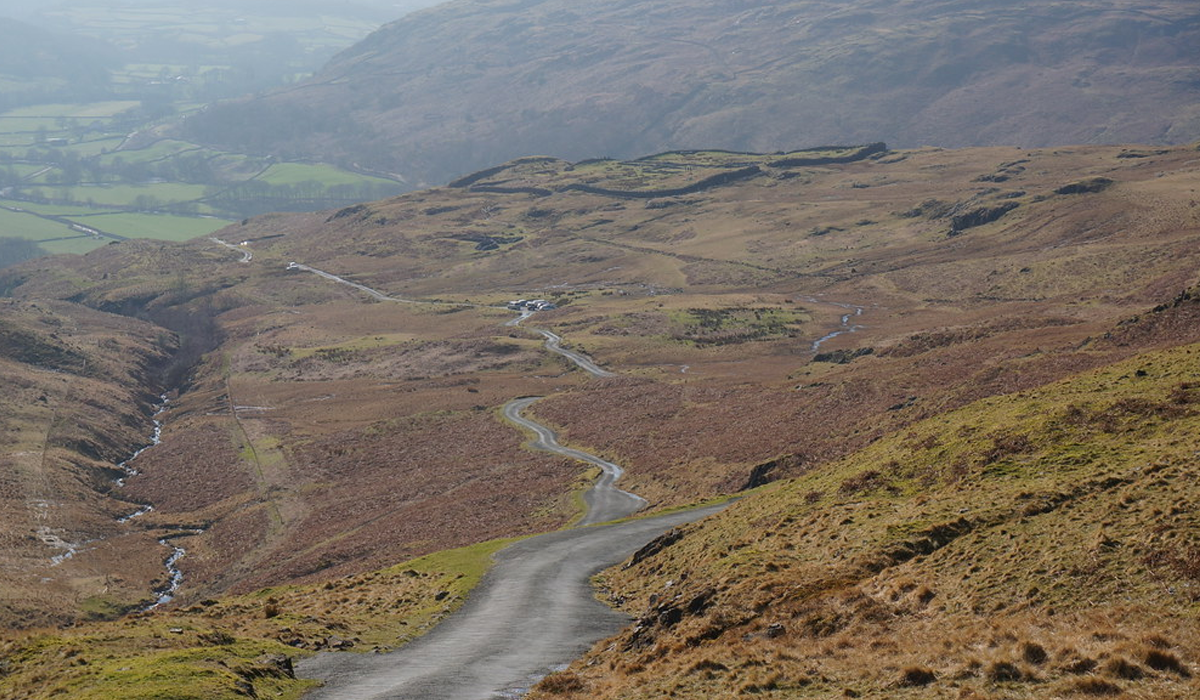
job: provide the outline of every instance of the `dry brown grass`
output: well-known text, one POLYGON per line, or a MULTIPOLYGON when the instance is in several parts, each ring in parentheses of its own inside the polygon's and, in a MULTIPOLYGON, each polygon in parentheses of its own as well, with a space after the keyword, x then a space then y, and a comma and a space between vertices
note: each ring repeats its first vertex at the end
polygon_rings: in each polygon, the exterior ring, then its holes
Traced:
MULTIPOLYGON (((1154 354, 1036 392, 989 401, 934 420, 942 437, 931 456, 921 426, 876 444, 824 473, 818 472, 739 504, 628 571, 606 573, 605 584, 634 601, 653 593, 659 602, 638 621, 634 631, 597 647, 589 663, 602 662, 614 646, 645 670, 635 675, 601 674, 612 688, 593 697, 655 697, 687 678, 685 697, 703 697, 733 682, 734 659, 764 661, 783 678, 809 677, 809 684, 789 690, 789 697, 825 697, 849 687, 864 697, 891 697, 901 687, 920 688, 923 698, 950 692, 1043 698, 1050 687, 1067 694, 1130 693, 1132 697, 1187 697, 1196 691, 1188 654, 1197 642, 1188 577, 1173 567, 1146 569, 1142 556, 1160 538, 1185 544, 1194 539, 1193 518, 1177 506, 1182 493, 1191 491, 1189 434, 1198 417, 1182 412, 1160 415, 1133 431, 1105 432, 1085 423, 1066 429, 1060 409, 1086 396, 1099 405, 1126 403, 1136 395, 1149 406, 1172 394, 1180 379, 1197 371, 1197 347, 1154 354), (894 463, 921 488, 897 481, 898 492, 836 489, 839 483, 894 463), (977 466, 968 487, 956 480, 932 481, 921 476, 920 463, 959 459, 977 466), (698 613, 661 617, 665 598, 684 611, 690 596, 713 585, 715 603, 698 613), (1021 435, 1020 447, 997 455, 997 433, 979 429, 980 425, 1007 425, 1007 435, 1021 435), (1080 526, 1099 523, 1092 537, 1079 537, 1080 526)), ((579 666, 588 683, 602 684, 590 665, 579 666)))

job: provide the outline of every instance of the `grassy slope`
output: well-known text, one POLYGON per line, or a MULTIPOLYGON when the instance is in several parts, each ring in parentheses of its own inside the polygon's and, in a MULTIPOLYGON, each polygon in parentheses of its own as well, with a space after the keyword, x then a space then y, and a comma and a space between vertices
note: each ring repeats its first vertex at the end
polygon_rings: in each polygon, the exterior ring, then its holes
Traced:
POLYGON ((4 438, 0 461, 4 475, 0 492, 6 574, 0 586, 0 616, 10 628, 68 622, 79 616, 81 606, 122 610, 146 598, 148 581, 161 574, 161 556, 152 536, 117 524, 116 518, 137 508, 119 493, 113 493, 114 464, 148 441, 155 375, 174 348, 174 337, 145 323, 60 302, 22 303, 4 299, 0 304, 0 360, 4 389, 0 402, 4 438))
POLYGON ((544 683, 537 697, 827 697, 844 692, 855 697, 1019 697, 1127 693, 1126 697, 1193 697, 1200 595, 1200 527, 1195 510, 1195 438, 1200 422, 1200 345, 1190 345, 1146 355, 1031 391, 988 399, 914 425, 832 465, 749 498, 638 563, 607 572, 602 579, 611 597, 640 620, 618 639, 601 643, 584 663, 544 683))
POLYGON ((1068 6, 1047 0, 925 2, 885 0, 776 2, 756 5, 648 0, 583 3, 576 0, 548 0, 536 3, 464 2, 445 4, 389 24, 334 59, 316 78, 296 88, 208 111, 189 122, 197 137, 253 151, 315 156, 400 172, 412 183, 438 183, 475 168, 533 152, 573 159, 610 155, 624 158, 665 148, 714 147, 764 151, 878 138, 900 146, 1149 142, 1183 143, 1198 137, 1194 88, 1185 80, 1194 60, 1195 6, 1183 0, 1080 1, 1068 6))
POLYGON ((161 522, 212 523, 209 533, 189 540, 189 596, 354 573, 434 550, 545 527, 569 519, 572 506, 559 496, 575 480, 574 468, 519 449, 519 435, 497 423, 489 410, 518 395, 553 394, 536 411, 573 442, 629 465, 628 483, 660 508, 737 490, 764 468, 777 479, 836 458, 910 422, 988 395, 1029 387, 1136 353, 1143 345, 1184 342, 1193 328, 1119 347, 1079 348, 1084 338, 1111 330, 1113 321, 1171 296, 1194 276, 1196 219, 1184 186, 1193 175, 1193 148, 1137 159, 1115 149, 1010 150, 897 152, 843 165, 770 165, 782 159, 852 156, 853 150, 774 156, 714 153, 666 154, 640 162, 571 164, 540 158, 505 165, 467 187, 437 189, 331 213, 261 217, 231 228, 225 238, 251 241, 253 263, 204 240, 178 247, 135 241, 107 247, 87 258, 19 269, 21 297, 77 298, 107 308, 156 313, 180 300, 188 313, 215 314, 221 350, 195 369, 188 391, 173 407, 163 448, 145 456, 144 475, 130 484, 131 495, 155 502, 161 522), (538 319, 625 377, 589 383, 543 353, 529 331, 502 327, 505 312, 372 303, 357 292, 284 267, 298 259, 402 296, 498 302, 547 294, 564 305, 538 319), (488 191, 495 187, 543 192, 579 184, 637 191, 676 189, 751 163, 765 170, 753 179, 690 194, 633 200, 568 190, 542 195, 488 191), (828 341, 823 350, 874 348, 876 353, 845 365, 812 361, 811 343, 838 327, 846 309, 821 300, 864 305, 860 331, 828 341), (934 198, 963 213, 1012 200, 1022 205, 996 222, 950 237, 951 217, 923 204, 934 198), (1056 195, 1060 187, 1099 174, 1116 181, 1101 193, 1056 195), (453 434, 459 451, 430 453, 421 445, 453 434), (198 449, 213 457, 199 470, 189 456, 198 449), (486 514, 484 519, 463 519, 464 509, 486 514), (499 247, 479 251, 480 236, 499 247))

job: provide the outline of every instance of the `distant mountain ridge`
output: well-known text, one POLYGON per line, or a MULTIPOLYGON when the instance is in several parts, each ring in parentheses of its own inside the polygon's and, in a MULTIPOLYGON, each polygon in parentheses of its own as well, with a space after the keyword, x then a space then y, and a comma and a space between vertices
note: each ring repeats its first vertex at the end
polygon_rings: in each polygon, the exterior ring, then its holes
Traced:
POLYGON ((445 182, 463 173, 533 152, 573 159, 695 147, 771 151, 834 143, 887 142, 895 147, 1000 145, 1039 146, 1088 143, 1186 143, 1200 138, 1200 6, 1183 0, 1084 0, 1067 4, 1042 0, 999 2, 993 0, 805 2, 619 0, 600 4, 566 0, 458 0, 410 15, 383 28, 339 56, 309 82, 258 98, 209 109, 186 125, 192 137, 254 151, 332 159, 395 172, 415 185, 445 182))

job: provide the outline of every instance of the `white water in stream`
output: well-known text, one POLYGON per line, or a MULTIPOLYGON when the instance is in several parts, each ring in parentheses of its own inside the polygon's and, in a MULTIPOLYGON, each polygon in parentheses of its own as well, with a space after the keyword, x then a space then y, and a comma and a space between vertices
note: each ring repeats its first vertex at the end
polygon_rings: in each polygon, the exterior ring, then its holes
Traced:
MULTIPOLYGON (((50 558, 50 566, 55 567, 72 558, 91 545, 100 542, 103 538, 70 543, 58 535, 50 527, 42 527, 37 530, 38 537, 47 545, 63 551, 50 558)), ((149 443, 135 451, 130 457, 116 465, 125 475, 114 480, 118 488, 124 487, 128 478, 139 473, 128 464, 150 448, 160 444, 162 424, 158 418, 166 409, 167 399, 165 395, 160 397, 160 402, 153 416, 154 427, 149 443)), ((153 507, 144 503, 135 511, 125 516, 117 518, 117 522, 124 524, 151 511, 153 507)))
MULTIPOLYGON (((156 600, 140 609, 144 612, 154 609, 173 600, 183 581, 183 574, 177 564, 186 554, 186 550, 171 541, 179 537, 202 534, 203 530, 187 529, 159 539, 159 544, 171 549, 171 553, 163 560, 167 575, 167 585, 153 591, 156 600)), ((131 463, 147 451, 161 444, 163 424, 160 418, 167 408, 169 403, 167 396, 163 395, 153 417, 153 430, 149 443, 138 449, 127 459, 116 465, 125 474, 115 480, 117 488, 123 488, 129 479, 141 473, 131 463)), ((140 504, 137 509, 126 515, 117 518, 117 522, 127 524, 135 519, 146 515, 154 510, 152 504, 140 504)))

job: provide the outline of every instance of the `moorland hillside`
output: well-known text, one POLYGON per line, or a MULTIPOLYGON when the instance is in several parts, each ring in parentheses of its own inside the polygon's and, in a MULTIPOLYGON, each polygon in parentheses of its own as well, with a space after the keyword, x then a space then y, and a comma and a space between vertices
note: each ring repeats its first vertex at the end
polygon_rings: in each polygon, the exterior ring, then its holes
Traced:
POLYGON ((329 212, 259 216, 185 244, 125 240, 83 256, 35 260, 6 270, 4 397, 23 409, 4 421, 5 456, 25 481, 4 491, 6 558, 4 623, 9 629, 137 612, 169 593, 162 609, 49 641, 12 642, 5 652, 22 670, 5 681, 16 698, 54 677, 63 692, 161 675, 161 668, 118 661, 140 644, 179 677, 186 666, 233 694, 238 683, 299 687, 259 656, 358 644, 396 646, 419 626, 378 626, 415 608, 427 623, 462 600, 469 577, 394 563, 459 546, 557 528, 578 516, 584 466, 521 446, 527 436, 504 421, 499 408, 518 396, 543 396, 531 412, 567 442, 626 466, 624 484, 658 510, 721 495, 754 492, 719 519, 671 539, 605 579, 613 600, 643 620, 588 665, 548 679, 542 691, 633 697, 712 697, 720 688, 759 693, 939 693, 1148 692, 1187 697, 1191 672, 1195 531, 1188 512, 1196 374, 1200 154, 1194 146, 896 150, 873 144, 762 155, 727 151, 666 152, 630 161, 521 158, 462 177, 446 186, 329 212), (544 348, 542 328, 616 375, 596 378, 544 348), (159 443, 120 469, 116 465, 151 439, 157 394, 168 393, 159 443), (515 327, 507 302, 524 298, 555 302, 515 327), (50 499, 35 489, 45 473, 73 487, 50 499), (869 649, 883 649, 884 667, 863 663, 869 649), (239 675, 234 656, 259 664, 239 675))
POLYGON ((263 96, 209 109, 187 122, 188 137, 250 152, 337 160, 398 174, 415 188, 533 152, 571 159, 604 156, 624 158, 667 149, 713 147, 762 151, 882 140, 899 147, 1016 145, 1029 147, 1086 143, 1185 143, 1200 138, 1197 104, 1200 13, 1186 0, 1055 1, 911 0, 716 2, 637 0, 598 3, 569 0, 490 2, 457 0, 406 17, 385 27, 334 59, 310 81, 263 96))

